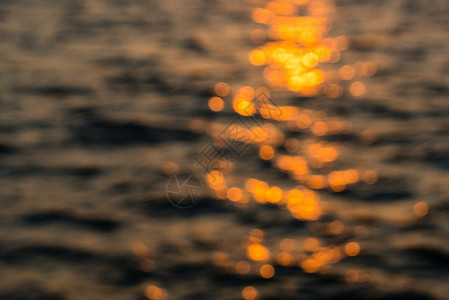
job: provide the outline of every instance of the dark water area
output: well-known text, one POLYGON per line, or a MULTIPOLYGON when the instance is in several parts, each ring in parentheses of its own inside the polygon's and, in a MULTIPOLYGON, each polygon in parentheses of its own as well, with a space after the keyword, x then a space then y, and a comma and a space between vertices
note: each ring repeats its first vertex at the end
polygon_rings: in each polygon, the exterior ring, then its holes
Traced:
MULTIPOLYGON (((271 96, 280 106, 294 106, 343 121, 347 129, 344 134, 318 136, 275 122, 284 137, 305 148, 309 140, 323 141, 338 148, 339 158, 317 170, 322 175, 338 170, 357 170, 361 179, 338 192, 329 188, 311 188, 316 184, 311 178, 307 183, 319 200, 319 217, 299 220, 283 205, 256 201, 249 196, 244 202, 218 198, 194 159, 236 115, 230 99, 225 99, 225 109, 216 113, 207 107, 217 82, 225 82, 233 88, 266 86, 262 68, 251 64, 247 56, 256 47, 250 33, 267 26, 253 22, 250 15, 259 2, 238 0, 195 0, 61 1, 2 0, 0 10, 0 299, 26 300, 129 299, 339 299, 449 299, 449 7, 446 0, 336 1, 328 37, 346 36, 350 45, 335 65, 339 67, 368 61, 376 63, 377 73, 359 79, 366 90, 358 98, 350 94, 347 82, 342 96, 334 99, 321 95, 301 97, 292 92, 273 90, 271 96), (194 174, 203 181, 202 199, 191 209, 178 209, 167 198, 167 182, 176 170, 194 174)), ((226 180, 236 193, 244 190, 247 179, 258 178, 286 192, 299 184, 270 161, 260 159, 258 146, 250 145, 242 154, 233 157, 233 170, 226 180)), ((278 150, 286 155, 289 146, 282 144, 278 150)))

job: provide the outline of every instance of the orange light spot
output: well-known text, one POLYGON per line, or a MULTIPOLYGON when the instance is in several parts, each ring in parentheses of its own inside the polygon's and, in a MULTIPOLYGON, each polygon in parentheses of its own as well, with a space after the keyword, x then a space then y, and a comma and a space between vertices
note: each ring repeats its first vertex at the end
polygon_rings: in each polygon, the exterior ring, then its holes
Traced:
POLYGON ((282 198, 283 193, 281 189, 278 187, 273 187, 269 189, 266 194, 266 199, 267 197, 268 202, 275 203, 279 202, 282 198))
POLYGON ((319 122, 314 122, 311 128, 312 133, 317 136, 322 136, 326 135, 328 131, 328 127, 326 123, 321 121, 317 121, 319 122))
POLYGON ((310 237, 310 238, 305 239, 304 244, 304 246, 303 244, 305 250, 311 252, 315 251, 320 245, 321 244, 319 240, 315 238, 310 237))
POLYGON ((254 192, 255 185, 257 182, 257 180, 252 178, 250 179, 248 179, 245 186, 247 190, 248 191, 252 193, 254 192))
POLYGON ((242 291, 242 297, 246 300, 253 300, 257 298, 258 294, 257 290, 255 288, 251 286, 246 286, 242 291))
POLYGON ((347 37, 345 36, 340 36, 336 38, 337 45, 337 49, 341 51, 342 51, 346 50, 349 46, 349 41, 347 37))
POLYGON ((250 63, 256 66, 263 65, 266 61, 266 57, 263 51, 259 50, 254 50, 250 53, 249 57, 250 63))
POLYGON ((222 99, 218 97, 213 97, 209 99, 208 104, 209 108, 213 111, 217 112, 222 110, 224 107, 224 103, 222 99))
POLYGON ((355 74, 355 70, 352 66, 346 65, 342 67, 341 67, 339 71, 339 76, 344 80, 350 80, 354 78, 355 74))
POLYGON ((344 250, 345 248, 345 253, 349 256, 354 256, 358 255, 360 251, 360 247, 358 243, 354 242, 350 242, 346 244, 344 250))
POLYGON ((303 129, 309 128, 312 123, 312 121, 309 115, 304 113, 302 113, 302 115, 301 113, 297 119, 297 124, 298 128, 303 129))
POLYGON ((277 263, 283 266, 287 266, 291 264, 292 260, 292 255, 286 252, 280 252, 276 257, 276 259, 277 263))
POLYGON ((300 141, 294 138, 290 138, 286 140, 284 145, 288 152, 293 153, 299 150, 300 146, 300 141))
POLYGON ((316 66, 317 65, 319 61, 319 57, 314 53, 310 52, 310 53, 305 54, 302 59, 303 64, 308 68, 312 68, 316 66))
POLYGON ((328 97, 333 99, 340 98, 343 94, 343 89, 340 85, 336 84, 330 84, 327 88, 326 93, 328 97))
POLYGON ((249 258, 255 261, 263 261, 268 259, 269 257, 269 250, 265 247, 259 244, 255 243, 256 244, 251 244, 248 248, 248 254, 249 258))
POLYGON ((377 65, 373 62, 367 62, 363 64, 361 70, 363 75, 368 76, 373 76, 377 71, 377 65))
POLYGON ((237 262, 235 267, 238 274, 244 275, 249 273, 250 269, 250 264, 246 261, 240 261, 238 262, 237 262))
POLYGON ((315 189, 323 189, 325 186, 325 180, 323 175, 311 175, 309 178, 309 180, 307 182, 310 188, 315 189))
POLYGON ((280 243, 280 248, 282 251, 289 252, 293 251, 295 244, 294 246, 294 241, 291 239, 283 239, 280 243))
POLYGON ((350 92, 354 97, 358 97, 362 96, 365 92, 365 86, 360 82, 353 82, 350 86, 350 92))
POLYGON ((265 129, 261 127, 254 127, 250 129, 251 134, 251 138, 255 141, 253 142, 264 142, 267 138, 268 137, 267 133, 265 129))
POLYGON ((343 233, 344 227, 343 223, 340 221, 334 221, 330 223, 329 223, 327 227, 327 230, 328 234, 333 235, 341 235, 339 234, 343 233))
POLYGON ((269 188, 268 184, 267 183, 262 181, 258 181, 255 185, 254 192, 254 196, 255 200, 261 203, 266 202, 266 194, 269 188))
POLYGON ((242 193, 240 189, 236 187, 231 187, 233 188, 228 189, 227 194, 228 199, 235 202, 239 201, 242 197, 242 193))
POLYGON ((378 178, 378 177, 376 172, 372 170, 367 170, 369 171, 365 171, 362 177, 363 181, 368 184, 373 184, 377 182, 378 178))
POLYGON ((228 95, 230 91, 230 88, 228 84, 224 82, 219 82, 215 85, 214 90, 217 96, 222 97, 224 97, 228 95))
POLYGON ((259 8, 255 8, 252 13, 252 17, 253 21, 258 22, 256 23, 261 23, 265 24, 269 22, 273 14, 273 12, 267 9, 259 8))
POLYGON ((249 233, 249 238, 250 242, 254 243, 258 243, 262 242, 263 238, 264 238, 264 234, 262 230, 256 228, 256 229, 251 230, 250 235, 249 233))
POLYGON ((140 257, 148 257, 150 253, 150 252, 149 248, 142 242, 137 242, 133 244, 131 249, 134 255, 140 257))
POLYGON ((221 172, 217 170, 214 170, 207 174, 206 178, 209 184, 214 186, 218 186, 223 184, 224 182, 224 178, 221 172))
POLYGON ((172 176, 178 173, 179 171, 179 166, 175 163, 171 162, 167 162, 162 166, 162 170, 166 175, 171 176, 172 176))
POLYGON ((260 274, 263 278, 268 279, 273 277, 275 273, 274 267, 268 264, 264 264, 260 269, 260 274))
POLYGON ((429 210, 429 207, 427 203, 423 201, 419 201, 421 202, 416 203, 413 208, 414 210, 415 215, 419 217, 422 217, 428 214, 429 210))
POLYGON ((167 293, 165 289, 157 287, 158 286, 153 285, 149 285, 146 289, 145 291, 145 295, 146 295, 148 299, 153 300, 163 300, 167 299, 167 293))
POLYGON ((357 170, 353 169, 351 169, 343 172, 343 177, 345 182, 349 184, 352 184, 357 182, 359 178, 359 174, 358 174, 357 170))
POLYGON ((305 259, 301 264, 301 268, 307 273, 315 273, 319 271, 320 265, 316 260, 312 259, 305 259))
POLYGON ((253 29, 255 30, 251 31, 250 37, 253 42, 257 44, 260 44, 264 42, 266 38, 265 31, 264 31, 261 29, 253 29))

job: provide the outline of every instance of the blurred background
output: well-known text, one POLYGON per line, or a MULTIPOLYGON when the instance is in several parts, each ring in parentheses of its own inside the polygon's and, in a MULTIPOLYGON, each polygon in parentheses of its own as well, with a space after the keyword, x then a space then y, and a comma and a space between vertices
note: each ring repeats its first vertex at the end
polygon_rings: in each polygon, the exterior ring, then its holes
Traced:
POLYGON ((54 300, 103 299, 447 299, 449 292, 449 101, 449 3, 445 0, 360 1, 288 0, 267 1, 247 0, 132 0, 59 1, 2 0, 0 10, 0 299, 54 300), (167 182, 176 173, 190 173, 203 182, 202 197, 194 207, 187 209, 176 208, 167 197, 167 182), (235 153, 221 136, 238 115, 244 122, 246 147, 235 153), (246 112, 242 107, 259 96, 264 94, 278 114, 264 118, 264 124, 254 125, 255 107, 246 112), (211 143, 224 151, 226 168, 204 169, 197 161, 211 143))

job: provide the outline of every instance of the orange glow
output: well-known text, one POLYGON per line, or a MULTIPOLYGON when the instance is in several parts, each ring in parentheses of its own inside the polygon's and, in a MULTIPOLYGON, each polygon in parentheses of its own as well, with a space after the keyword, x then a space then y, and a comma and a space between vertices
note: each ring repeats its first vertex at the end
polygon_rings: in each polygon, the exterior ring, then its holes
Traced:
POLYGON ((360 247, 358 243, 354 242, 350 242, 346 244, 344 249, 346 254, 349 256, 354 256, 358 255, 360 251, 360 247))
POLYGON ((273 277, 275 272, 274 267, 268 264, 264 264, 260 269, 260 274, 262 277, 267 279, 273 277))
POLYGON ((263 261, 268 259, 270 254, 269 255, 269 250, 265 247, 257 243, 253 243, 255 244, 251 244, 248 248, 248 254, 249 258, 255 261, 263 261))
POLYGON ((246 286, 242 291, 242 297, 246 300, 253 300, 257 298, 258 294, 257 290, 255 288, 251 286, 246 286))
POLYGON ((217 96, 222 97, 224 97, 228 95, 230 91, 230 88, 228 84, 224 82, 219 82, 215 85, 214 90, 217 96))
POLYGON ((224 107, 224 103, 222 99, 218 97, 213 97, 209 99, 208 104, 209 108, 213 111, 217 112, 222 110, 224 107))
POLYGON ((360 82, 353 82, 350 86, 350 92, 353 96, 358 97, 362 96, 365 92, 365 88, 363 84, 360 82))
POLYGON ((421 202, 416 203, 413 208, 414 210, 415 215, 419 217, 422 217, 428 214, 429 210, 429 207, 427 203, 423 201, 419 201, 421 202))

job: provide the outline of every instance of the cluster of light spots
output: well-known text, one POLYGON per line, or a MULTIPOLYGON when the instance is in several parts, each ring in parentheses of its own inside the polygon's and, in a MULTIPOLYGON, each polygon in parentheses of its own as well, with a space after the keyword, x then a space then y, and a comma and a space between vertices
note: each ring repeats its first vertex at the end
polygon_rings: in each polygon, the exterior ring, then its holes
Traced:
POLYGON ((329 185, 334 192, 339 192, 343 191, 348 184, 352 184, 356 183, 359 179, 359 174, 357 170, 353 169, 348 169, 350 170, 341 171, 337 171, 331 172, 328 176, 328 181, 329 185))
POLYGON ((253 300, 257 298, 258 294, 257 290, 254 287, 250 286, 246 286, 242 291, 242 295, 243 299, 248 300, 253 300))
MULTIPOLYGON (((255 22, 269 25, 266 34, 259 29, 253 31, 250 38, 257 44, 263 43, 268 35, 271 41, 249 53, 249 61, 256 66, 265 66, 263 74, 270 85, 276 88, 286 89, 305 96, 313 96, 319 94, 325 94, 331 98, 340 98, 343 94, 343 88, 339 80, 348 81, 354 79, 356 75, 361 76, 373 76, 378 69, 373 62, 358 62, 355 66, 346 65, 342 67, 335 74, 318 69, 319 65, 325 63, 337 63, 340 59, 340 52, 346 50, 349 45, 348 37, 340 36, 333 38, 329 38, 325 35, 331 27, 329 18, 329 14, 333 9, 332 1, 324 0, 277 0, 267 3, 265 7, 256 7, 252 13, 252 18, 255 22), (304 16, 297 16, 301 12, 306 12, 304 16)), ((365 87, 359 82, 355 82, 350 87, 351 94, 356 97, 363 95, 365 87)))
MULTIPOLYGON (((314 111, 293 106, 279 106, 271 102, 269 89, 265 87, 255 88, 248 86, 232 89, 227 83, 219 82, 214 87, 215 96, 208 100, 211 111, 221 111, 227 98, 237 114, 244 117, 259 116, 267 120, 257 126, 251 126, 253 118, 239 118, 250 122, 234 123, 227 127, 211 123, 207 131, 212 136, 220 135, 230 140, 251 144, 257 148, 260 159, 268 161, 302 185, 288 191, 255 178, 249 178, 244 187, 228 185, 224 177, 225 172, 213 171, 207 174, 206 179, 214 197, 228 200, 234 204, 242 203, 247 204, 252 197, 256 203, 273 204, 289 211, 294 218, 303 221, 319 219, 322 213, 319 195, 315 190, 327 188, 335 192, 341 192, 349 185, 361 181, 373 185, 378 179, 375 171, 360 172, 354 169, 333 171, 329 170, 340 155, 340 145, 318 140, 325 136, 351 133, 353 127, 348 121, 327 116, 324 111, 314 111), (318 138, 301 141, 295 138, 286 138, 285 128, 289 131, 308 131, 318 138), (272 121, 279 121, 279 126, 274 125, 272 121), (284 148, 289 154, 283 154, 284 148)), ((331 0, 273 0, 264 7, 255 8, 252 15, 253 21, 270 25, 268 30, 255 29, 251 33, 251 40, 261 46, 250 53, 249 60, 254 65, 264 67, 263 74, 272 90, 290 90, 302 96, 311 96, 323 94, 330 98, 341 98, 347 88, 352 96, 359 97, 365 93, 365 86, 358 80, 357 76, 373 76, 377 70, 376 63, 362 62, 337 66, 325 71, 321 67, 326 63, 334 64, 340 60, 340 52, 348 48, 349 42, 346 37, 327 38, 326 34, 330 27, 328 15, 332 9, 331 0), (297 15, 307 11, 305 16, 297 15)), ((219 251, 214 252, 213 259, 214 265, 229 272, 243 276, 251 273, 267 279, 275 275, 275 266, 298 266, 308 273, 327 273, 331 265, 339 261, 345 256, 357 256, 360 252, 360 244, 352 241, 340 246, 325 246, 316 238, 307 238, 299 256, 293 239, 281 239, 278 250, 270 250, 264 242, 264 233, 259 229, 253 229, 250 234, 241 257, 232 260, 229 254, 219 251)), ((346 229, 342 222, 337 220, 325 225, 326 233, 336 239, 344 238, 351 231, 346 229)), ((349 270, 345 275, 347 282, 365 282, 367 277, 363 270, 349 270)), ((257 299, 258 293, 254 287, 249 286, 242 289, 242 298, 247 299, 257 299)), ((414 211, 418 217, 428 212, 422 204, 415 204, 414 211)), ((371 143, 373 139, 366 133, 363 139, 371 143)), ((228 183, 236 183, 230 179, 228 183)))
POLYGON ((306 147, 306 154, 310 160, 312 160, 317 161, 313 164, 317 167, 321 167, 321 163, 328 163, 336 160, 339 154, 339 153, 336 147, 327 143, 327 142, 322 141, 324 142, 314 143, 309 143, 306 147))
POLYGON ((416 203, 413 208, 415 215, 419 217, 422 217, 428 214, 429 210, 429 207, 427 203, 423 201, 419 201, 421 202, 416 203))
POLYGON ((321 214, 321 210, 319 198, 318 194, 306 188, 300 189, 294 189, 290 191, 287 195, 287 207, 291 213, 293 217, 302 220, 317 220, 321 214))
POLYGON ((146 297, 151 300, 163 300, 167 299, 168 295, 168 294, 166 290, 155 285, 150 285, 146 287, 145 292, 146 297))
POLYGON ((276 256, 276 262, 280 265, 285 266, 289 266, 293 264, 294 262, 294 256, 290 253, 294 250, 295 244, 293 240, 288 238, 286 239, 281 240, 279 248, 280 248, 281 252, 279 252, 276 256))
POLYGON ((153 254, 150 250, 144 243, 140 242, 137 242, 132 245, 131 250, 134 255, 139 259, 139 265, 141 270, 148 273, 154 271, 155 267, 155 263, 153 259, 153 254))
POLYGON ((304 249, 308 254, 303 256, 300 262, 300 267, 307 273, 326 272, 330 264, 333 264, 339 261, 343 258, 343 254, 340 248, 336 246, 323 247, 318 239, 314 238, 307 238, 304 242, 304 249))

